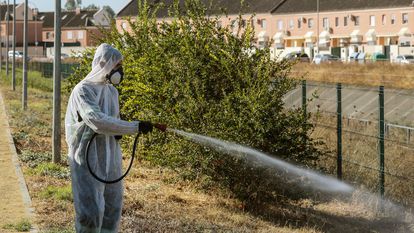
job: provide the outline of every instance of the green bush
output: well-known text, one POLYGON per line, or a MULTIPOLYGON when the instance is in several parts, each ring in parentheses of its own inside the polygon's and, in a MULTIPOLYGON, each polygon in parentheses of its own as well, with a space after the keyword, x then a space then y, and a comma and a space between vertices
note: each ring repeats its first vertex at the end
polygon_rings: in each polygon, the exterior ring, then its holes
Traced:
MULTIPOLYGON (((113 45, 121 51, 124 56, 123 66, 127 77, 119 87, 122 118, 129 120, 139 119, 167 123, 169 127, 214 137, 247 145, 276 156, 305 165, 309 165, 316 161, 320 152, 315 148, 316 144, 309 136, 312 127, 306 120, 300 109, 284 110, 283 96, 297 84, 290 76, 291 63, 285 61, 279 62, 272 60, 268 49, 257 49, 253 53, 254 35, 252 28, 248 26, 234 36, 230 28, 218 27, 218 17, 206 17, 207 9, 197 1, 187 0, 184 7, 175 2, 169 9, 172 20, 168 22, 157 22, 155 15, 162 5, 150 6, 141 1, 139 6, 140 12, 137 18, 130 19, 131 31, 119 33, 114 25, 102 41, 113 45)), ((241 199, 256 199, 268 198, 275 194, 280 180, 267 178, 274 175, 274 170, 248 165, 245 160, 218 153, 187 141, 180 137, 172 134, 153 133, 145 140, 141 151, 143 158, 155 163, 176 168, 185 178, 194 179, 201 177, 205 180, 212 181, 230 189, 241 199)), ((91 55, 83 60, 81 67, 70 79, 69 90, 86 75, 91 63, 91 55)))

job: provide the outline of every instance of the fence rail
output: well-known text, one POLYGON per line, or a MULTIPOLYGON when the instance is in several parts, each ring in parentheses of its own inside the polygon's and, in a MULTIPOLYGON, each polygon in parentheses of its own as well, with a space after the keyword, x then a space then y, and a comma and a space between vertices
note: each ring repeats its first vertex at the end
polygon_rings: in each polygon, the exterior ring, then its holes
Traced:
MULTIPOLYGON (((53 62, 30 61, 28 64, 28 70, 31 71, 36 71, 40 72, 43 77, 48 78, 52 78, 53 76, 53 62)), ((62 78, 68 78, 74 71, 76 69, 79 67, 79 63, 62 63, 61 66, 61 72, 62 78)), ((19 68, 23 68, 23 63, 20 61, 16 61, 16 67, 19 68)))

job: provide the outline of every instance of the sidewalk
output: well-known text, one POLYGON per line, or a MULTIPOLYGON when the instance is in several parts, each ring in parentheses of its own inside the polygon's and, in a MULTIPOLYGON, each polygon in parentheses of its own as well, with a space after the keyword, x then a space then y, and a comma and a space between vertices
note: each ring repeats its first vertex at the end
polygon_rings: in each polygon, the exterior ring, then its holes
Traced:
MULTIPOLYGON (((4 225, 9 224, 15 224, 20 222, 25 219, 29 220, 33 226, 33 211, 31 207, 31 200, 27 188, 18 160, 17 155, 11 134, 6 113, 2 95, 0 91, 0 232, 12 232, 12 230, 3 229, 4 225)), ((35 230, 30 231, 35 233, 35 230)))

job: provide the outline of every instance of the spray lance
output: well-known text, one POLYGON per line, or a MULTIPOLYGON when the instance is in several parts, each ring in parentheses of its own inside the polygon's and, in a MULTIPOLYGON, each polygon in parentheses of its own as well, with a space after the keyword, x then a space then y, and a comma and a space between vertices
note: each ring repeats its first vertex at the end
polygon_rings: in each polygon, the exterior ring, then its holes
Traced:
MULTIPOLYGON (((112 180, 105 180, 97 176, 92 170, 89 161, 89 151, 90 145, 92 141, 97 135, 97 133, 95 133, 91 138, 88 143, 86 149, 86 161, 88 169, 91 175, 97 180, 103 183, 109 184, 116 183, 122 180, 129 172, 132 167, 133 162, 134 160, 136 148, 138 140, 140 133, 137 134, 134 140, 132 155, 129 165, 127 169, 123 175, 116 179, 112 180)), ((162 132, 164 132, 168 129, 166 124, 161 124, 157 123, 152 125, 154 126, 152 127, 156 128, 162 132)))

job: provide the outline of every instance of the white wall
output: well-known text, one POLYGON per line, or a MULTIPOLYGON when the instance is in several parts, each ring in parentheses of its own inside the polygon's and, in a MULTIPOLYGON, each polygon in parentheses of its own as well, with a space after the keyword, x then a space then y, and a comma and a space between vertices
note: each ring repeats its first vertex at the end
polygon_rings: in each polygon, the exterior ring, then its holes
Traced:
MULTIPOLYGON (((77 53, 82 52, 87 48, 83 47, 61 47, 61 53, 64 53, 70 56, 77 53)), ((54 53, 54 47, 51 47, 46 49, 46 56, 48 57, 52 57, 54 53)))

